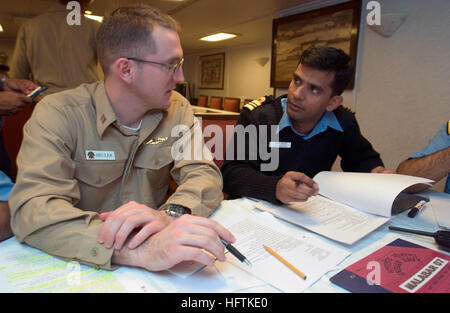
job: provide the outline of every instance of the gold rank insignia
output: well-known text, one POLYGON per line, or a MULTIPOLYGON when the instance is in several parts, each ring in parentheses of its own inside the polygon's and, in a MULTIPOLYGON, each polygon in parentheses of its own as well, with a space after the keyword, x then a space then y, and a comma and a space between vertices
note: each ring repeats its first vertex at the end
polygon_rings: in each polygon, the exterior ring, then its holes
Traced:
POLYGON ((251 111, 256 108, 260 106, 260 105, 266 101, 266 99, 265 97, 261 97, 248 103, 243 106, 251 111))
POLYGON ((344 109, 349 112, 355 114, 355 112, 350 108, 346 106, 342 105, 343 109, 344 109))
POLYGON ((447 128, 447 134, 450 135, 450 121, 448 121, 447 128))
POLYGON ((148 145, 149 144, 154 145, 159 144, 168 140, 168 137, 159 137, 155 139, 151 139, 144 144, 148 145))

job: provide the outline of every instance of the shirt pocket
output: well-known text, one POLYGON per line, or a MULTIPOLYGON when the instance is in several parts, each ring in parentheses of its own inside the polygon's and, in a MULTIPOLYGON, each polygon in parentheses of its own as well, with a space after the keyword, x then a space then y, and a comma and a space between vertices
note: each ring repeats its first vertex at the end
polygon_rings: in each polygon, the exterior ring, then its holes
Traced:
POLYGON ((101 212, 110 211, 115 209, 120 205, 119 197, 121 181, 125 165, 125 161, 75 161, 75 173, 74 175, 78 182, 78 186, 80 193, 80 198, 75 206, 83 210, 101 212))
POLYGON ((89 161, 85 162, 75 161, 75 178, 79 181, 86 185, 90 186, 94 188, 101 188, 106 186, 119 179, 123 174, 125 163, 125 161, 89 161))
POLYGON ((142 152, 137 155, 134 164, 134 166, 148 184, 151 189, 158 189, 167 187, 169 185, 170 177, 170 171, 172 167, 173 161, 171 153, 171 144, 165 144, 157 147, 149 147, 145 146, 142 152))

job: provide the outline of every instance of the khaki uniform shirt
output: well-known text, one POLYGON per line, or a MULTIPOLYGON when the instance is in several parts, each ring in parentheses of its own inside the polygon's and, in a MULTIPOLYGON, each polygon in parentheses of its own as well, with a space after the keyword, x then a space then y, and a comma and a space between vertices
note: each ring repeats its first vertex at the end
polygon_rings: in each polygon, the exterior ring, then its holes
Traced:
POLYGON ((84 84, 75 89, 49 95, 38 103, 30 119, 24 127, 24 139, 18 155, 18 178, 10 197, 10 206, 12 218, 12 228, 18 239, 56 256, 78 261, 95 267, 110 268, 113 249, 107 249, 96 241, 102 223, 97 214, 101 212, 111 211, 132 200, 155 209, 163 207, 171 176, 180 187, 166 202, 182 205, 191 209, 194 215, 209 216, 223 199, 221 174, 214 161, 203 158, 193 160, 173 158, 171 149, 183 143, 186 153, 205 149, 207 158, 209 151, 204 144, 200 126, 194 117, 189 102, 177 92, 172 93, 171 104, 167 111, 157 110, 151 111, 144 117, 140 131, 129 130, 119 124, 108 98, 103 81, 92 84, 84 84), (185 134, 180 140, 179 136, 178 127, 185 134), (193 145, 185 145, 196 140, 193 145))
POLYGON ((10 66, 10 76, 15 78, 32 79, 36 84, 50 87, 44 94, 48 94, 67 89, 74 88, 83 83, 92 83, 101 79, 103 75, 97 61, 95 36, 100 24, 81 15, 81 25, 68 25, 67 16, 71 11, 66 9, 64 5, 58 5, 49 11, 30 20, 23 24, 19 30, 17 37, 14 51, 10 66))

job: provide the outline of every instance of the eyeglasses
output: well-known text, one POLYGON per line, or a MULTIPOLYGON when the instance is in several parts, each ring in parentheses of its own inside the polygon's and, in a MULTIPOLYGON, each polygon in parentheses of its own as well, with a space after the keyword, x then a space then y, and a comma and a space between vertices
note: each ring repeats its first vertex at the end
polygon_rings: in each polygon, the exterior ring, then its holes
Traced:
POLYGON ((127 59, 145 63, 154 64, 162 66, 169 71, 173 71, 171 72, 175 75, 184 62, 184 58, 182 58, 175 64, 162 63, 153 61, 144 60, 136 58, 129 57, 127 59))

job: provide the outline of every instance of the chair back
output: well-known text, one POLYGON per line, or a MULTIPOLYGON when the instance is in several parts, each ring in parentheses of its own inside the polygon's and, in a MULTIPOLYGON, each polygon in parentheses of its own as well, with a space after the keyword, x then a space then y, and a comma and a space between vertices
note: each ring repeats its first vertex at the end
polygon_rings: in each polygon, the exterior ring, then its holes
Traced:
POLYGON ((197 106, 205 107, 207 106, 208 96, 206 95, 199 95, 197 103, 197 106))
POLYGON ((222 109, 222 107, 223 97, 213 96, 211 96, 210 99, 209 107, 215 109, 222 109))
POLYGON ((228 97, 224 99, 223 109, 227 111, 238 112, 240 111, 240 98, 230 98, 228 97))

